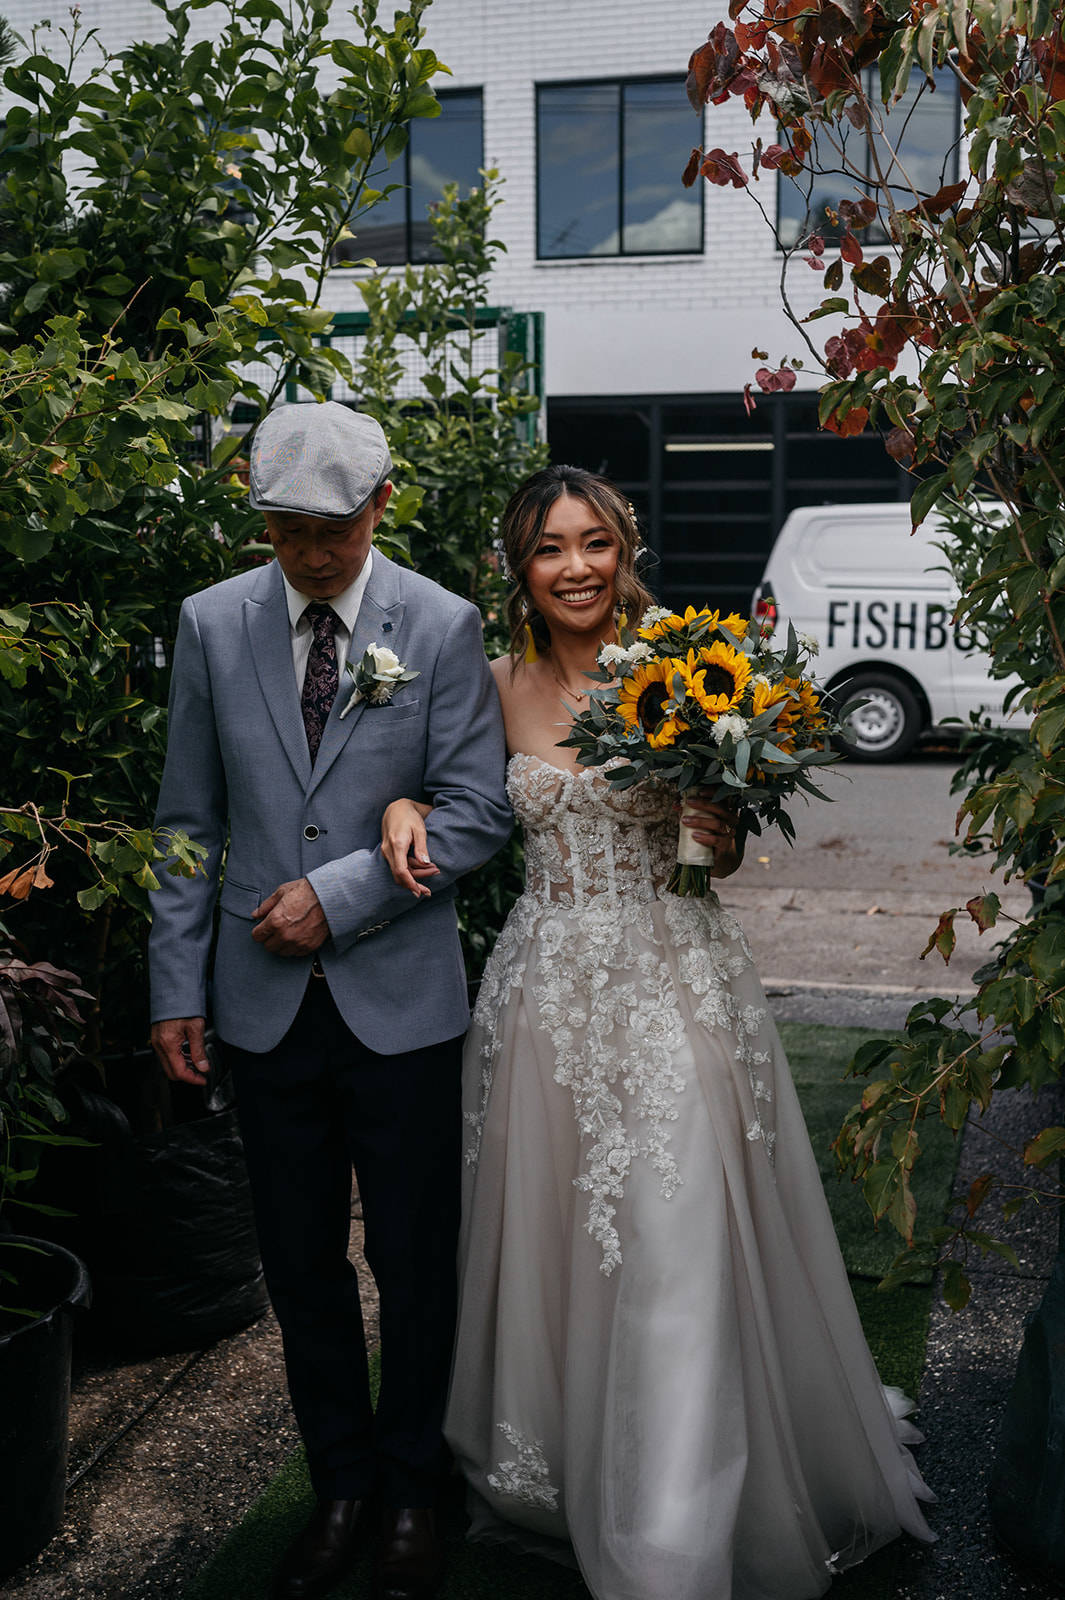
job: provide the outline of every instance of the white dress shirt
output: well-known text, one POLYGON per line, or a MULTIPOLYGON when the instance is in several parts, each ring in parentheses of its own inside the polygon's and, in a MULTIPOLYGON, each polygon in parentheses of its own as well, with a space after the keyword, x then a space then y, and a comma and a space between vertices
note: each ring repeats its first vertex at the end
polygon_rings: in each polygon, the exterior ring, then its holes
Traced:
POLYGON ((346 664, 349 645, 354 632, 364 593, 371 574, 373 553, 371 548, 360 571, 352 583, 339 594, 326 600, 319 597, 309 597, 296 590, 283 574, 290 626, 291 646, 298 693, 302 694, 307 665, 313 638, 313 630, 306 609, 313 604, 328 604, 339 619, 334 632, 338 670, 342 681, 346 664))

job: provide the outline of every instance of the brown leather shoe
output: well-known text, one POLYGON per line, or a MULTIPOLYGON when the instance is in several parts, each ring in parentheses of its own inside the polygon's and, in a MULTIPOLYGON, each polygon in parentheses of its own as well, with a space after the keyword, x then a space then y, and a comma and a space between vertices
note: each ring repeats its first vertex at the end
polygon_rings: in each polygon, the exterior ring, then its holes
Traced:
POLYGON ((442 1545, 437 1533, 435 1513, 427 1508, 389 1508, 385 1510, 382 1540, 377 1571, 377 1600, 430 1600, 441 1580, 444 1566, 442 1545))
POLYGON ((271 1593, 271 1600, 316 1600, 336 1584, 349 1566, 356 1548, 362 1500, 321 1500, 306 1526, 288 1549, 279 1567, 271 1593))

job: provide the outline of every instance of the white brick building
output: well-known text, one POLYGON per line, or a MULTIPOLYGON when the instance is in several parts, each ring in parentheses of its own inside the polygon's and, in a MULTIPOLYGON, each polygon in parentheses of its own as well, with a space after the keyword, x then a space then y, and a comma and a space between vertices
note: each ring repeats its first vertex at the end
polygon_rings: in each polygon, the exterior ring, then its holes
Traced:
MULTIPOLYGON (((493 282, 493 303, 544 314, 548 427, 554 456, 611 473, 641 509, 663 561, 658 585, 675 600, 701 598, 709 589, 707 562, 714 561, 714 596, 746 603, 782 517, 796 504, 892 498, 907 491, 877 439, 843 442, 817 432, 813 372, 802 374, 794 394, 759 398, 753 417, 745 414, 741 394, 757 365, 751 349, 768 350, 772 362, 807 352, 779 306, 780 255, 748 192, 704 186, 705 194, 683 190, 679 179, 693 144, 703 144, 700 120, 687 105, 682 84, 688 57, 719 17, 703 0, 514 0, 435 0, 426 16, 428 42, 453 73, 438 80, 446 105, 439 122, 416 125, 426 173, 452 105, 480 121, 479 161, 498 168, 507 182, 494 230, 508 248, 493 282), (584 135, 601 136, 618 104, 618 227, 596 237, 588 254, 564 257, 556 253, 572 222, 581 233, 581 195, 605 193, 584 135), (575 215, 553 238, 543 218, 555 204, 549 184, 556 179, 575 215), (675 219, 685 239, 684 250, 621 253, 625 241, 661 243, 675 219), (557 152, 571 115, 573 182, 557 152), (649 183, 647 140, 638 150, 640 130, 649 130, 657 165, 649 183), (555 166, 550 168, 547 126, 551 125, 555 166), (654 189, 657 212, 647 214, 646 198, 654 189)), ((148 0, 82 0, 82 18, 109 47, 160 34, 162 18, 148 0)), ((752 124, 738 99, 707 114, 708 141, 744 155, 753 141, 752 124)), ((24 37, 42 17, 65 20, 68 9, 56 0, 0 0, 0 10, 24 37)), ((800 312, 822 297, 820 277, 799 265, 788 280, 800 312)), ((327 297, 340 310, 361 307, 349 270, 335 271, 327 297)), ((771 217, 776 209, 776 174, 764 173, 756 191, 771 217)), ((191 15, 193 37, 211 35, 212 11, 191 15)), ((378 253, 366 237, 356 253, 378 253)), ((828 324, 814 325, 823 342, 828 324)))

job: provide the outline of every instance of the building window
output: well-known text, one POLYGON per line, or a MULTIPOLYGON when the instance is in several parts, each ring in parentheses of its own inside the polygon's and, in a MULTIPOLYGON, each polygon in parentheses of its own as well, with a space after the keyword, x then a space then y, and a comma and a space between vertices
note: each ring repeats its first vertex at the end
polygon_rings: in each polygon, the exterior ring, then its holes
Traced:
POLYGON ((369 177, 370 186, 382 189, 391 184, 401 185, 353 224, 353 237, 342 241, 334 253, 334 263, 361 260, 369 255, 380 265, 429 262, 440 258, 432 249, 430 210, 441 198, 446 185, 455 181, 463 193, 480 184, 483 161, 482 93, 478 90, 438 91, 441 113, 433 119, 417 119, 410 124, 408 144, 392 163, 384 163, 369 177))
MULTIPOLYGON (((935 91, 929 90, 922 75, 891 108, 879 107, 879 70, 868 69, 865 92, 882 117, 883 135, 873 133, 879 159, 900 210, 917 204, 913 190, 930 195, 959 180, 960 108, 957 78, 947 67, 934 71, 935 91)), ((871 184, 867 190, 856 177, 851 188, 837 151, 817 163, 837 170, 825 175, 800 174, 797 180, 781 175, 778 184, 778 232, 781 245, 789 248, 811 233, 821 234, 829 244, 838 240, 841 229, 827 211, 836 211, 842 198, 857 200, 867 193, 876 198, 871 184)), ((866 133, 850 129, 843 135, 848 163, 873 180, 875 171, 866 133)), ((871 243, 886 243, 888 236, 880 223, 875 221, 861 236, 871 243)))
POLYGON ((699 142, 701 124, 693 117, 681 80, 673 77, 625 82, 585 82, 539 86, 537 95, 538 257, 544 259, 602 256, 699 253, 703 248, 702 187, 685 191, 678 180, 692 145, 699 142))

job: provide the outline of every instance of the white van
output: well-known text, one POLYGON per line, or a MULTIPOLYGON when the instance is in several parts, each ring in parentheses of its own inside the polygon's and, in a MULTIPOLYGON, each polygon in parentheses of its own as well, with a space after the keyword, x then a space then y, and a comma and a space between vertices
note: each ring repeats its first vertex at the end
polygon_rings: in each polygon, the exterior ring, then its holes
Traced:
POLYGON ((801 508, 792 512, 782 527, 753 600, 754 614, 773 621, 778 640, 788 622, 819 639, 818 676, 828 689, 864 698, 848 719, 848 737, 841 742, 850 755, 868 762, 902 758, 925 730, 953 717, 967 724, 970 711, 978 710, 995 724, 1024 725, 1027 719, 1020 711, 1004 716, 1002 700, 1016 678, 991 680, 989 654, 979 646, 970 627, 951 620, 959 592, 936 545, 946 534, 933 513, 913 535, 907 502, 801 508))

